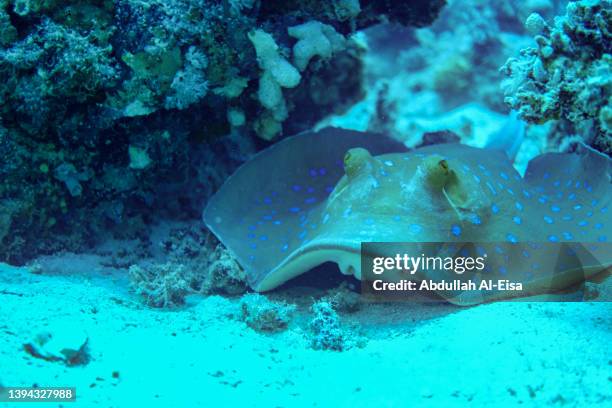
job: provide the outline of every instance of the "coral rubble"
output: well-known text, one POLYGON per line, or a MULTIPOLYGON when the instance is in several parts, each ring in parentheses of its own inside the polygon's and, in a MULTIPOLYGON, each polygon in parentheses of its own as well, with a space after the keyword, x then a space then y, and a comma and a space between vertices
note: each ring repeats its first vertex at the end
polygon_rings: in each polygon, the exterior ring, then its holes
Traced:
POLYGON ((241 318, 247 325, 257 331, 266 332, 275 332, 283 330, 287 327, 295 311, 295 305, 287 304, 283 302, 275 302, 270 300, 265 296, 258 294, 249 294, 242 297, 240 304, 242 313, 241 318))

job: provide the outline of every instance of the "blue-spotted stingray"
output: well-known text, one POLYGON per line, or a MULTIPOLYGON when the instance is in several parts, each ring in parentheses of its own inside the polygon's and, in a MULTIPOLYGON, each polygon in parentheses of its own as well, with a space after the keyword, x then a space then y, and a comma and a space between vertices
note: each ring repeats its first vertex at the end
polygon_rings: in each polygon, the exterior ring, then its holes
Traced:
MULTIPOLYGON (((612 167, 610 159, 585 147, 571 153, 549 153, 537 157, 530 162, 524 177, 519 174, 503 151, 470 147, 460 144, 437 144, 411 150, 383 135, 328 128, 317 132, 307 132, 283 140, 257 155, 237 170, 211 199, 204 212, 204 222, 237 259, 245 271, 253 290, 267 291, 325 262, 336 262, 343 273, 361 278, 360 251, 362 242, 579 242, 592 243, 593 256, 580 271, 570 270, 552 277, 549 271, 528 272, 528 260, 505 257, 506 265, 493 265, 508 270, 506 277, 521 279, 526 287, 523 293, 536 294, 542 290, 564 289, 608 268, 612 257, 605 244, 612 231, 612 223, 608 212, 612 197, 610 176, 612 167)), ((510 292, 494 292, 476 297, 454 292, 441 292, 440 296, 453 303, 466 305, 517 295, 510 292)))

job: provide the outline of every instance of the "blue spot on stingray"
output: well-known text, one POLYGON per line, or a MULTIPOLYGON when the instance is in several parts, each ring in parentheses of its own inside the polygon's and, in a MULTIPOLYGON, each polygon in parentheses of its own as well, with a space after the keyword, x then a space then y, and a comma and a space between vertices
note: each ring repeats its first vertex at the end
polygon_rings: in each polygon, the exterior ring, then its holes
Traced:
POLYGON ((608 210, 608 208, 606 207, 602 207, 600 210, 601 213, 606 213, 608 210))
POLYGON ((491 208, 491 209, 493 213, 494 214, 498 214, 500 210, 498 206, 495 204, 493 204, 491 208))
POLYGON ((309 173, 311 177, 316 177, 318 173, 316 169, 311 169, 310 168, 309 173))
POLYGON ((254 261, 255 257, 254 255, 250 255, 248 258, 250 261, 254 261))
POLYGON ((263 201, 265 202, 263 203, 270 204, 272 203, 272 199, 269 197, 265 197, 263 201))
POLYGON ((605 242, 607 241, 607 237, 604 235, 602 235, 598 237, 598 242, 605 242))
POLYGON ((531 193, 529 191, 525 190, 523 190, 523 195, 527 198, 531 198, 531 193))
POLYGON ((603 225, 602 223, 596 223, 594 226, 594 228, 599 230, 600 229, 604 226, 603 225))
POLYGON ((280 225, 282 222, 280 220, 276 220, 272 223, 275 225, 280 225))
POLYGON ((470 167, 468 165, 464 164, 463 167, 463 169, 467 172, 471 171, 470 170, 470 167))
POLYGON ((582 205, 578 204, 574 206, 573 209, 576 210, 580 210, 582 207, 582 205))
POLYGON ((569 201, 573 201, 576 197, 577 196, 573 193, 570 193, 567 198, 569 201))
POLYGON ((324 176, 328 173, 327 172, 325 168, 320 168, 319 171, 319 175, 324 176))
POLYGON ((590 218, 591 217, 593 216, 593 212, 592 211, 588 211, 586 214, 586 216, 590 218))
POLYGON ((288 210, 293 213, 298 213, 300 212, 300 208, 298 207, 292 207, 288 210))
POLYGON ((254 233, 250 233, 246 236, 250 239, 252 239, 256 238, 256 235, 254 233))
POLYGON ((312 193, 316 190, 312 187, 308 187, 307 190, 308 193, 312 193))
POLYGON ((327 186, 325 189, 326 193, 328 193, 328 194, 332 192, 334 188, 333 186, 327 186))
POLYGON ((539 202, 543 204, 547 202, 547 198, 545 196, 541 196, 538 200, 539 202))
POLYGON ((509 179, 508 175, 504 172, 500 172, 500 178, 501 176, 504 180, 508 180, 509 179))
POLYGON ((524 210, 523 209, 523 205, 519 202, 516 202, 515 205, 516 209, 520 211, 524 210))
POLYGON ((470 222, 475 225, 479 225, 482 224, 482 220, 481 219, 478 215, 474 214, 473 214, 470 219, 470 222))
POLYGON ((545 222, 549 223, 547 224, 552 224, 554 222, 553 218, 547 215, 546 214, 543 218, 545 222))
POLYGON ((560 185, 560 181, 558 180, 554 182, 553 185, 555 187, 559 187, 560 185))
POLYGON ((573 240, 573 235, 569 232, 563 232, 562 235, 565 240, 573 240))
POLYGON ((526 258, 529 258, 530 256, 529 252, 525 250, 522 251, 522 256, 526 258))
POLYGON ((475 181, 478 183, 480 183, 481 180, 480 177, 474 174, 473 176, 475 181))
POLYGON ((507 268, 503 266, 500 266, 499 269, 500 274, 505 275, 507 274, 507 268))
POLYGON ((545 172, 543 176, 543 179, 548 179, 550 176, 551 175, 547 172, 545 172))
POLYGON ((251 243, 250 246, 251 249, 256 249, 257 247, 258 246, 254 243, 251 243))
POLYGON ((301 186, 299 185, 293 185, 292 188, 293 191, 296 192, 300 191, 301 190, 301 186))
POLYGON ((515 195, 512 189, 508 188, 506 191, 511 195, 513 196, 515 195))
POLYGON ((591 202, 591 206, 596 206, 598 204, 598 200, 597 199, 593 199, 591 202))
POLYGON ((478 166, 482 171, 486 171, 486 167, 484 165, 480 164, 478 164, 478 166))
POLYGON ((269 238, 265 235, 261 235, 260 238, 261 241, 267 241, 268 239, 269 238))
POLYGON ((309 197, 305 199, 305 203, 308 204, 312 204, 316 202, 318 200, 314 197, 309 197))
POLYGON ((271 221, 273 219, 272 215, 264 215, 262 218, 266 221, 271 221))
POLYGON ((366 225, 372 225, 374 224, 374 220, 371 218, 366 218, 368 219, 364 219, 366 220, 364 221, 366 225))
POLYGON ((385 177, 389 174, 383 169, 380 169, 380 172, 381 176, 385 177))
POLYGON ((514 216, 513 218, 513 222, 518 225, 520 225, 522 222, 521 218, 518 216, 514 216))
POLYGON ((554 235, 550 235, 547 237, 550 242, 557 242, 559 241, 557 237, 554 235))
POLYGON ((497 246, 496 245, 495 250, 498 254, 503 254, 504 252, 503 248, 499 247, 501 246, 497 246))
POLYGON ((299 239, 304 240, 307 234, 307 232, 308 231, 304 230, 303 231, 302 230, 298 236, 299 239))
POLYGON ((549 208, 551 208, 551 211, 555 212, 559 212, 560 211, 560 207, 556 206, 557 205, 553 205, 549 208))
POLYGON ((506 239, 510 242, 513 243, 517 243, 518 241, 518 239, 513 234, 509 233, 506 235, 506 239))
POLYGON ((281 248, 282 253, 283 252, 287 251, 289 246, 288 245, 286 242, 281 248))
POLYGON ((588 193, 589 191, 589 193, 593 192, 593 188, 591 186, 587 186, 586 189, 588 193))
POLYGON ((394 221, 400 221, 401 219, 402 218, 398 215, 395 215, 393 218, 394 221))
POLYGON ((411 224, 409 227, 410 232, 415 233, 415 234, 418 233, 422 232, 423 228, 420 225, 416 224, 411 224))
POLYGON ((257 227, 255 225, 251 225, 247 228, 251 231, 257 230, 256 229, 257 227))
POLYGON ((583 220, 584 221, 580 221, 578 224, 579 226, 584 227, 588 225, 588 222, 583 220))
POLYGON ((579 182, 581 181, 576 181, 575 186, 575 188, 580 188, 581 183, 579 182))
POLYGON ((461 228, 459 225, 455 224, 454 223, 451 227, 451 233, 455 236, 460 236, 461 234, 461 228))

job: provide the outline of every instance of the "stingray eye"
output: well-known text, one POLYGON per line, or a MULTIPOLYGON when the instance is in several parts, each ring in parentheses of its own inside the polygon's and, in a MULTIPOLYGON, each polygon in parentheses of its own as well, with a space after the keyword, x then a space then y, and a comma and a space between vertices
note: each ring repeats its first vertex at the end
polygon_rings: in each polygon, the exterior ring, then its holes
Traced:
POLYGON ((438 164, 445 172, 448 172, 449 169, 448 164, 446 160, 440 160, 438 164))
POLYGON ((344 157, 343 161, 345 166, 348 164, 351 158, 351 154, 350 151, 347 151, 344 157))

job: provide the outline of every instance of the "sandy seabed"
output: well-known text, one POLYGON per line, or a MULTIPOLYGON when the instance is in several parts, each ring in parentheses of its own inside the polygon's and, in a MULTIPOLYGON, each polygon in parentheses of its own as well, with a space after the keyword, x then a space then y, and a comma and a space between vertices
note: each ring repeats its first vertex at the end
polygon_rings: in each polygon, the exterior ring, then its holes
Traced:
MULTIPOLYGON (((503 302, 464 308, 441 304, 400 303, 367 305, 344 319, 361 327, 366 344, 341 352, 312 350, 305 334, 307 305, 313 302, 307 290, 293 292, 300 312, 286 331, 276 334, 257 333, 236 317, 239 298, 192 296, 181 310, 168 311, 146 308, 130 290, 125 270, 104 267, 94 255, 69 255, 45 260, 45 274, 32 274, 30 270, 0 264, 0 386, 75 386, 78 402, 62 404, 67 407, 214 407, 347 407, 564 406, 610 406, 612 399, 612 303, 503 302), (59 324, 87 332, 90 360, 86 365, 70 366, 34 357, 24 350, 24 345, 34 334, 59 324)), ((5 404, 0 406, 42 406, 34 403, 5 404)))

